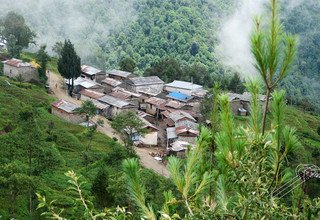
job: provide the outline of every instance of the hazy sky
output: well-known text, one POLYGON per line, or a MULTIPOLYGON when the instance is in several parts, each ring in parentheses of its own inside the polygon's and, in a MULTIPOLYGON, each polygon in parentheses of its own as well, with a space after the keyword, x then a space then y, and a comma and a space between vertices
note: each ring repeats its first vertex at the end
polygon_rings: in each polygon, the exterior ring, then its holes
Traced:
MULTIPOLYGON (((238 7, 234 13, 222 24, 222 28, 218 36, 219 43, 215 51, 218 53, 219 57, 224 64, 241 72, 243 77, 251 77, 256 75, 256 71, 253 65, 253 58, 251 54, 250 47, 250 36, 252 32, 254 27, 253 20, 255 16, 259 16, 265 13, 270 0, 241 0, 238 7)), ((291 9, 297 6, 303 2, 303 0, 286 0, 286 7, 291 9)))
POLYGON ((0 0, 0 16, 4 15, 9 11, 15 11, 23 15, 26 21, 37 34, 37 44, 47 44, 50 51, 55 42, 62 41, 67 38, 71 40, 75 45, 77 51, 84 60, 87 57, 94 56, 104 46, 111 31, 118 29, 124 25, 128 25, 131 21, 135 19, 134 7, 133 6, 134 0, 0 0))

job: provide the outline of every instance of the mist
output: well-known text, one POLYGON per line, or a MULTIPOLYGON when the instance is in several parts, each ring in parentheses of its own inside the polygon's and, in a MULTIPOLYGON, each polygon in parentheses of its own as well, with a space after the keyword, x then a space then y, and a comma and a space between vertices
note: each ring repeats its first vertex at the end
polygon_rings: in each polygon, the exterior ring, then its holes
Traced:
POLYGON ((78 53, 84 62, 89 62, 103 65, 103 50, 108 41, 108 36, 112 33, 129 24, 135 19, 134 0, 44 0, 13 0, 0 0, 1 9, 0 14, 1 17, 10 11, 14 11, 24 16, 26 22, 37 35, 36 42, 38 46, 30 46, 31 50, 36 50, 41 44, 46 44, 49 52, 52 54, 52 46, 58 41, 64 41, 64 39, 70 39, 75 46, 78 53))
MULTIPOLYGON (((216 48, 216 52, 218 56, 221 61, 226 67, 231 68, 235 70, 240 73, 243 78, 253 78, 257 76, 257 72, 253 65, 253 57, 251 53, 250 46, 250 36, 253 30, 254 26, 254 18, 261 15, 265 17, 264 15, 267 11, 270 0, 242 0, 238 2, 238 6, 234 13, 222 23, 222 27, 218 35, 218 40, 219 42, 216 48)), ((303 0, 286 0, 283 4, 285 3, 287 9, 292 9, 297 6, 303 2, 303 0)))

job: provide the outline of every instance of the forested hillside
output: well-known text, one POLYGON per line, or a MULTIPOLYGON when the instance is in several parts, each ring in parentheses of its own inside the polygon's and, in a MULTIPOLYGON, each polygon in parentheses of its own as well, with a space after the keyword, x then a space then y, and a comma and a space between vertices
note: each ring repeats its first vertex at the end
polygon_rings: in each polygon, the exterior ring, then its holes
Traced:
POLYGON ((284 87, 288 94, 289 101, 294 104, 298 104, 307 109, 320 111, 320 100, 319 102, 320 89, 320 17, 319 13, 320 9, 320 2, 311 0, 305 0, 305 1, 292 9, 284 7, 285 12, 283 18, 287 32, 299 35, 299 45, 298 49, 297 60, 293 69, 293 74, 286 79, 284 83, 284 87))

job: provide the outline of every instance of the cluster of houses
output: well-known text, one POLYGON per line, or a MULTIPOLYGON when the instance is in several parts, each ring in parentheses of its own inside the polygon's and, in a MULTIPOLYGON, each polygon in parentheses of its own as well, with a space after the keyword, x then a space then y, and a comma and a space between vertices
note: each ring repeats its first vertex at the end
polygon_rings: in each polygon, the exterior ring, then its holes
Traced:
MULTIPOLYGON (((92 100, 98 109, 97 113, 106 117, 111 120, 121 112, 130 111, 136 112, 137 115, 144 123, 148 133, 142 137, 138 134, 134 136, 134 141, 136 145, 166 147, 171 154, 178 155, 184 155, 188 147, 193 147, 199 134, 199 120, 201 120, 200 107, 201 100, 206 96, 207 92, 202 86, 190 82, 180 81, 176 80, 170 83, 166 84, 157 76, 142 77, 134 75, 133 73, 117 70, 105 72, 93 67, 84 64, 81 68, 81 77, 74 80, 74 88, 73 93, 77 99, 84 100, 92 100)), ((80 124, 87 120, 85 116, 77 114, 75 110, 80 107, 76 104, 68 102, 64 100, 59 100, 52 104, 52 113, 61 118, 72 123, 80 124)), ((16 59, 12 59, 4 62, 4 74, 9 77, 16 77, 19 75, 26 81, 30 81, 35 75, 34 67, 30 64, 16 59)), ((235 115, 246 115, 250 113, 250 93, 239 94, 229 93, 229 100, 231 105, 232 111, 235 115)), ((266 102, 266 96, 260 96, 261 106, 266 102)), ((70 83, 69 80, 64 80, 66 84, 70 83)))

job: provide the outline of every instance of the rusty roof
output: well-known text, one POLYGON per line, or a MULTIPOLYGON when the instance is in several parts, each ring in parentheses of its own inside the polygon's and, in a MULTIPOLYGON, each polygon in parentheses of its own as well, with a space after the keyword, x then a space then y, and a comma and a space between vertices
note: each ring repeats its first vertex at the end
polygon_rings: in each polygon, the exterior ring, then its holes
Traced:
POLYGON ((91 66, 86 65, 82 65, 81 67, 81 71, 86 74, 91 76, 94 75, 98 74, 99 73, 103 72, 103 71, 91 66))
POLYGON ((80 94, 88 97, 94 99, 98 99, 104 96, 105 94, 91 90, 87 89, 84 89, 80 91, 80 94))
POLYGON ((166 104, 167 101, 163 99, 155 97, 152 97, 144 101, 147 103, 154 105, 158 107, 161 107, 166 104))
POLYGON ((147 85, 164 84, 164 82, 157 76, 151 76, 147 77, 138 77, 132 78, 127 82, 130 83, 136 86, 147 85))
POLYGON ((23 61, 18 59, 12 58, 12 59, 4 61, 3 63, 7 65, 13 66, 18 68, 23 67, 32 67, 32 65, 30 63, 24 62, 23 61))
POLYGON ((166 107, 174 108, 175 109, 179 109, 185 106, 185 104, 177 101, 172 100, 170 101, 166 104, 166 107))
POLYGON ((75 104, 62 99, 61 99, 57 101, 52 104, 52 106, 59 109, 64 111, 68 113, 74 113, 75 110, 81 106, 75 104))
POLYGON ((112 76, 116 76, 124 78, 127 78, 131 75, 133 74, 130 72, 123 71, 119 70, 114 70, 116 69, 112 70, 108 72, 109 76, 111 75, 112 76))
POLYGON ((105 84, 115 87, 120 86, 118 85, 122 84, 122 82, 112 78, 108 77, 107 77, 100 83, 105 84))
POLYGON ((113 92, 109 94, 109 95, 119 99, 125 100, 131 97, 131 95, 127 93, 120 91, 113 91, 113 92))

